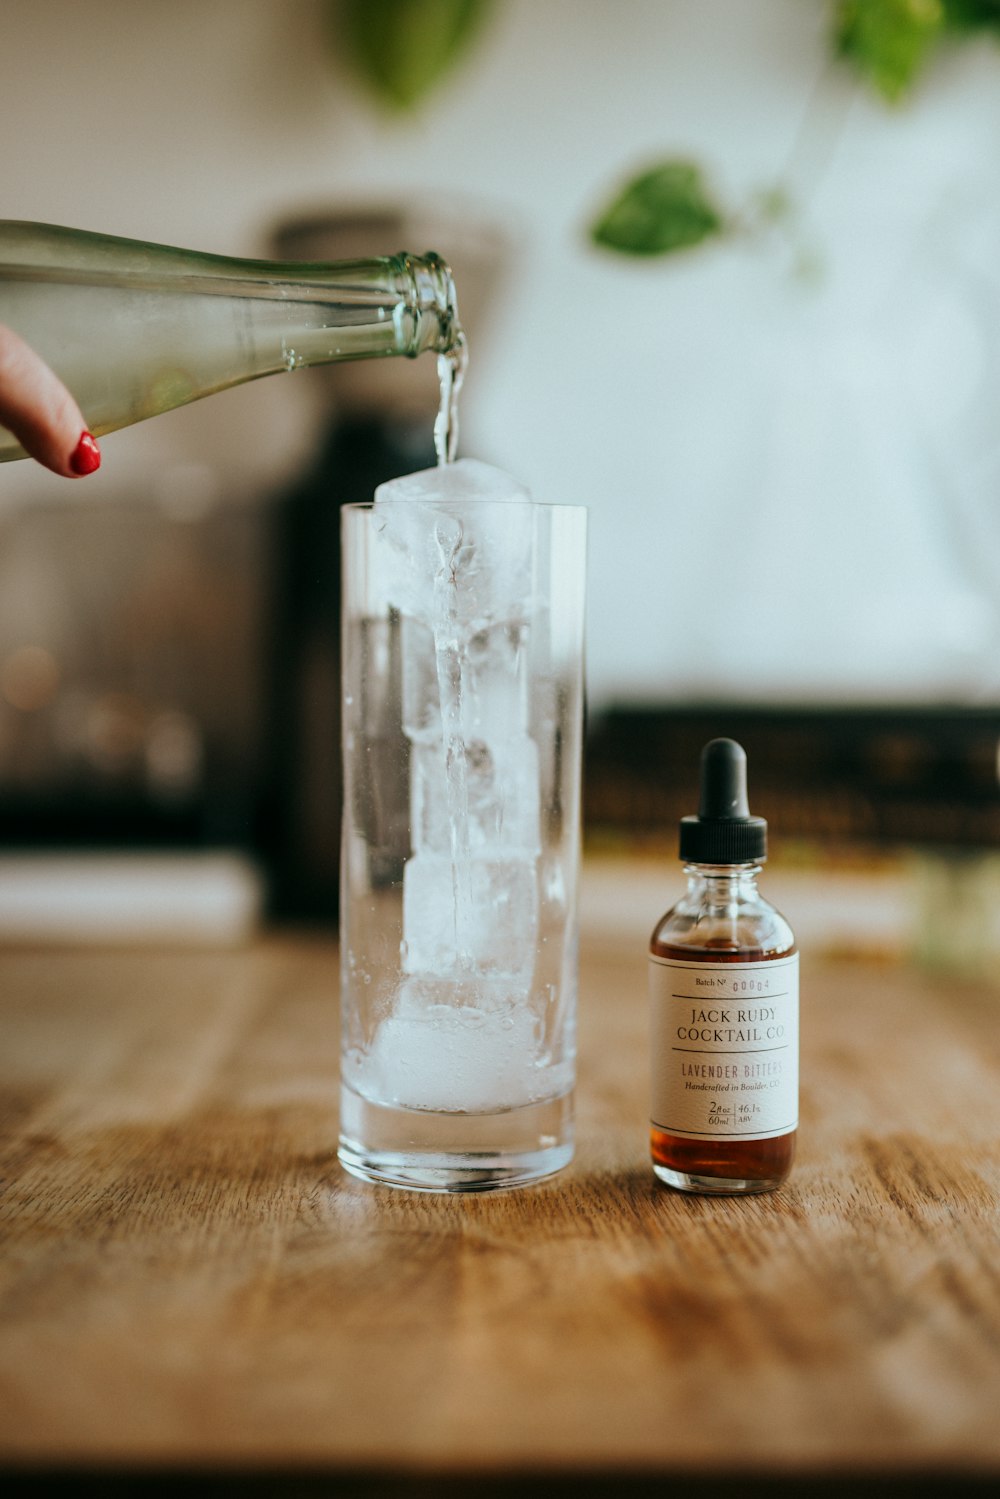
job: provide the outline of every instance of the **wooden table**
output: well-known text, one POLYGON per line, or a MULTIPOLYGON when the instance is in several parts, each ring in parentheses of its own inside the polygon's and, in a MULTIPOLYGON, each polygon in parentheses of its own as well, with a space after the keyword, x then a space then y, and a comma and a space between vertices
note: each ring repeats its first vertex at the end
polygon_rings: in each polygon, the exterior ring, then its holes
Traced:
POLYGON ((336 948, 326 941, 275 937, 240 952, 0 952, 0 1073, 4 1188, 0 1208, 0 1459, 13 1486, 40 1486, 42 1473, 249 1470, 287 1494, 288 1473, 336 1493, 664 1493, 664 1474, 701 1493, 826 1492, 849 1476, 852 1494, 873 1492, 879 1475, 928 1474, 990 1493, 1000 1484, 1000 992, 937 986, 900 968, 803 960, 803 1114, 799 1165, 782 1193, 744 1200, 687 1198, 655 1185, 646 1160, 645 960, 641 949, 606 940, 583 947, 578 1158, 560 1178, 524 1191, 452 1198, 374 1189, 343 1174, 336 1163, 336 948))

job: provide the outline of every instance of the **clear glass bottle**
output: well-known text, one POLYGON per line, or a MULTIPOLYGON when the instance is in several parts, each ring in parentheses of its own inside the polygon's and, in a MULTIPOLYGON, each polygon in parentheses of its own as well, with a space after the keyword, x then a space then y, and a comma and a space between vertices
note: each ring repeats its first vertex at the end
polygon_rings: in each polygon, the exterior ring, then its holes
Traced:
MULTIPOLYGON (((391 256, 329 264, 244 260, 199 253, 47 225, 0 220, 0 322, 14 329, 48 362, 72 391, 92 432, 99 436, 248 380, 305 366, 431 351, 446 355, 462 348, 452 273, 437 254, 391 256)), ((15 439, 0 427, 0 461, 24 456, 15 439)))
POLYGON ((717 738, 704 747, 701 764, 701 796, 698 816, 681 819, 680 851, 688 879, 687 893, 661 918, 652 935, 649 952, 652 1059, 651 1153, 655 1176, 672 1187, 698 1193, 751 1193, 777 1189, 789 1174, 794 1156, 798 1107, 798 954, 793 933, 784 918, 757 892, 756 880, 766 853, 766 822, 750 815, 746 796, 746 754, 733 740, 717 738))

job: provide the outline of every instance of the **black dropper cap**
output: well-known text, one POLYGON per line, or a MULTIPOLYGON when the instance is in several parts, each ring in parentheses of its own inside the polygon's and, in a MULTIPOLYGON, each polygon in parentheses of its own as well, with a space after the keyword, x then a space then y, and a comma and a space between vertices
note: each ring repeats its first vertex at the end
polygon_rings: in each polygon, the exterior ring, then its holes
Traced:
POLYGON ((714 864, 736 864, 754 862, 765 859, 767 850, 767 825, 765 819, 751 816, 749 811, 746 776, 747 758, 744 749, 732 739, 718 737, 705 745, 701 754, 699 811, 697 816, 685 816, 680 823, 680 857, 687 862, 714 864))

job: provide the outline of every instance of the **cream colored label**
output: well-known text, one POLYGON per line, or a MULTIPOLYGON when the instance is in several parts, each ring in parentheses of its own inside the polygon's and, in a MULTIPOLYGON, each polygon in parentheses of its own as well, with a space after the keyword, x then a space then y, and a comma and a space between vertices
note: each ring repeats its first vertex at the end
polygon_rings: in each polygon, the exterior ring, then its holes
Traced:
POLYGON ((654 1128, 683 1138, 762 1139, 784 1135, 798 1127, 798 954, 773 961, 719 964, 649 957, 652 1060, 652 1121, 654 1128))

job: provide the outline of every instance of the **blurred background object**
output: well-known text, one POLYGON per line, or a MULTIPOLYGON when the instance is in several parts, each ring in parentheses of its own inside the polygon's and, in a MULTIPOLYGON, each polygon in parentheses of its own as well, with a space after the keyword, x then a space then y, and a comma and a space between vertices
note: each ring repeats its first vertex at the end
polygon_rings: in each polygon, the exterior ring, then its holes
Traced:
POLYGON ((222 504, 219 475, 205 464, 181 461, 147 477, 141 496, 111 482, 86 504, 56 493, 49 501, 0 515, 0 819, 4 844, 225 845, 244 840, 259 781, 265 627, 268 604, 266 518, 261 507, 222 504))
MULTIPOLYGON (((12 147, 0 168, 2 213, 234 254, 324 253, 353 222, 361 252, 435 248, 454 262, 463 317, 474 325, 460 451, 508 467, 542 499, 590 506, 589 671, 592 736, 588 805, 595 846, 670 850, 688 744, 703 731, 744 734, 778 839, 822 860, 847 847, 877 859, 911 847, 954 873, 953 850, 994 847, 998 783, 984 768, 1000 731, 1000 56, 996 7, 964 0, 889 4, 878 0, 626 0, 615 6, 468 0, 219 0, 124 12, 116 0, 7 1, 0 122, 12 147), (439 233, 442 242, 395 243, 386 204, 404 236, 439 233), (641 744, 663 751, 656 765, 635 760, 641 744)), ((426 461, 434 402, 434 364, 297 374, 231 392, 108 439, 99 489, 71 493, 29 464, 9 465, 1 480, 4 594, 0 604, 0 841, 235 848, 265 868, 278 909, 331 918, 336 859, 335 510, 390 472, 426 461)))

